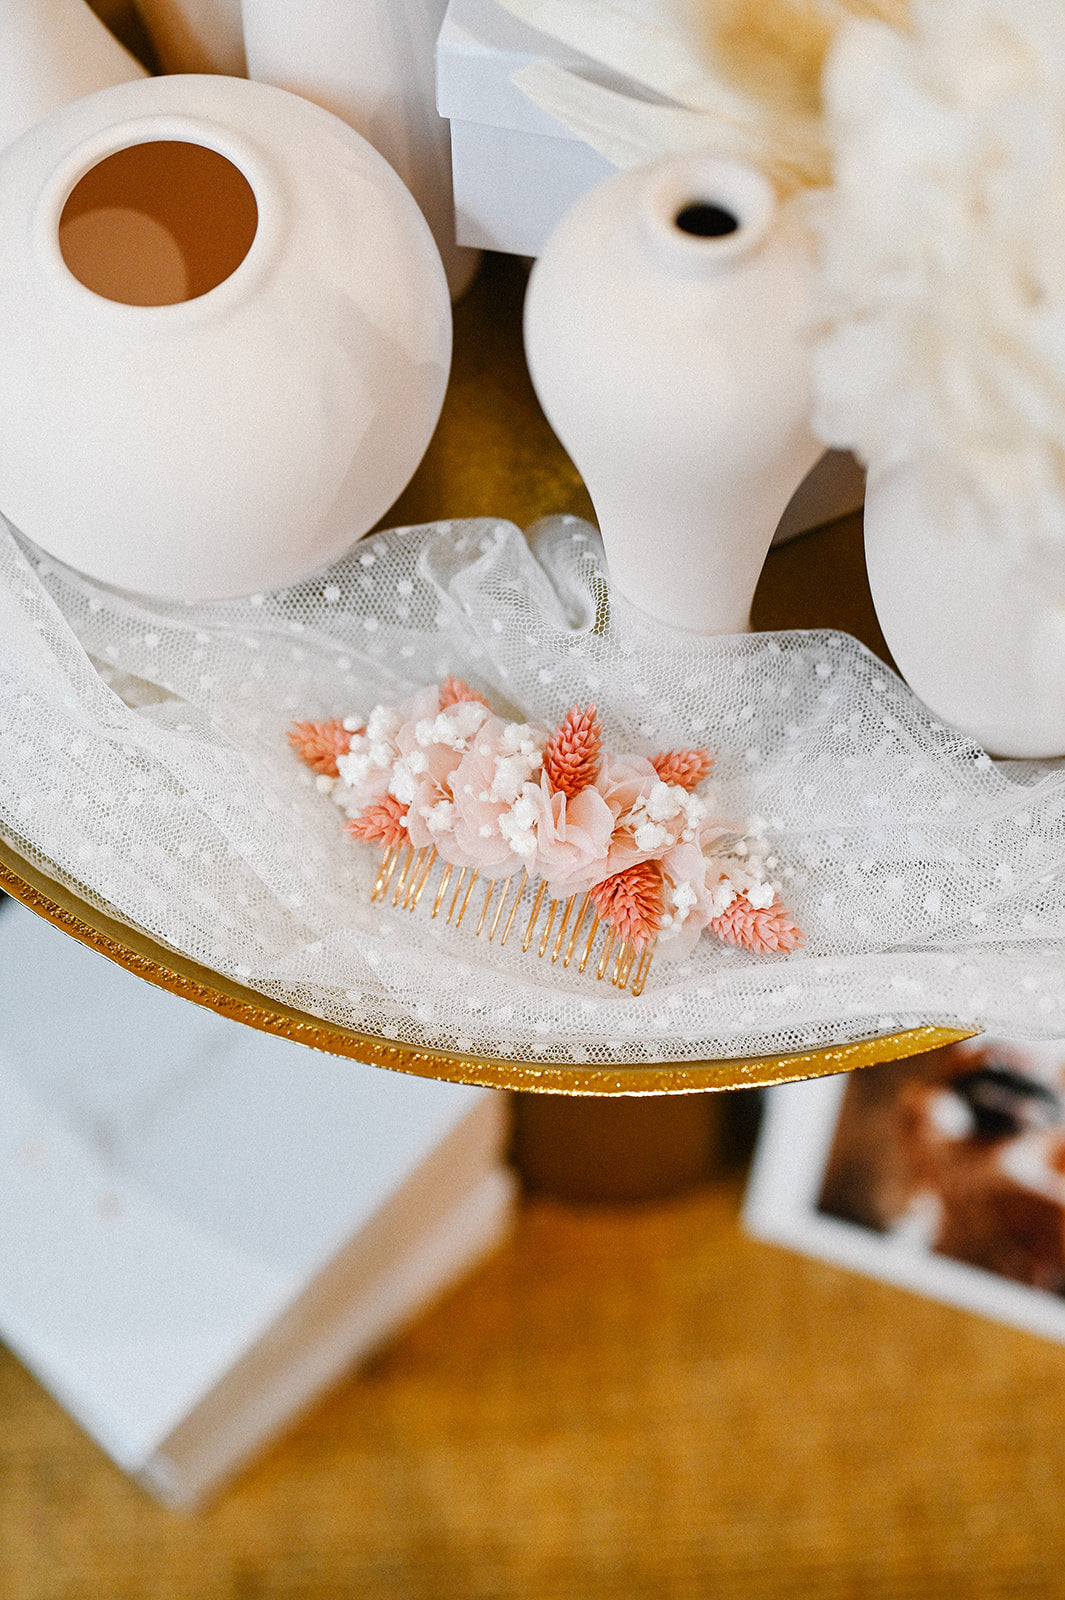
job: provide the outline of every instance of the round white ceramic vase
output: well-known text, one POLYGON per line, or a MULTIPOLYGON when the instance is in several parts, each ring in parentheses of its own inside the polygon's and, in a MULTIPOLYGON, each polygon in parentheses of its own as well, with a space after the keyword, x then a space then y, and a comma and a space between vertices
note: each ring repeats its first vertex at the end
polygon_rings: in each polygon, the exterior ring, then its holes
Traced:
POLYGON ((866 561, 873 601, 887 645, 909 686, 937 716, 965 733, 997 757, 1055 758, 1065 754, 1065 594, 1060 580, 1049 583, 1046 570, 1022 556, 989 524, 988 513, 963 494, 949 492, 914 465, 869 474, 865 508, 866 561))
POLYGON ((769 181, 747 165, 693 154, 609 178, 577 202, 553 233, 532 272, 525 310, 525 343, 532 379, 548 418, 585 480, 599 521, 613 590, 659 621, 700 634, 735 633, 748 628, 751 600, 772 536, 792 493, 825 449, 808 428, 812 394, 800 329, 807 298, 807 260, 800 233, 778 209, 769 181))
POLYGON ((281 89, 207 74, 146 79, 102 91, 53 114, 0 155, 0 337, 6 380, 0 388, 0 511, 42 548, 97 580, 160 598, 207 599, 240 595, 296 581, 335 559, 380 518, 410 479, 433 432, 446 389, 451 343, 450 301, 439 257, 421 213, 386 161, 340 120, 281 89))

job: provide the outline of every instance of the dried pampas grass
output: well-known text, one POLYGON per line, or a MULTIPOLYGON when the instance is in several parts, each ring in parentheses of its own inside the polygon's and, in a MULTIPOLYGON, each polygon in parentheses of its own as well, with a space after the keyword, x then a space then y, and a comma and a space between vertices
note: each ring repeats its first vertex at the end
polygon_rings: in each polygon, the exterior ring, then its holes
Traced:
POLYGON ((850 23, 839 35, 825 74, 830 132, 835 151, 834 184, 810 206, 820 245, 820 331, 815 351, 816 427, 827 442, 853 448, 875 471, 906 463, 922 467, 943 493, 976 498, 986 525, 1011 544, 1020 561, 1037 564, 1063 594, 1062 555, 1065 550, 1065 9, 1058 0, 914 0, 911 31, 905 33, 868 21, 850 23))
POLYGON ((783 195, 828 182, 830 153, 824 129, 820 86, 823 64, 839 24, 855 14, 903 27, 907 0, 499 0, 505 8, 540 31, 581 52, 622 81, 607 86, 544 61, 517 73, 514 79, 530 97, 619 168, 698 148, 750 161, 768 174, 783 195))

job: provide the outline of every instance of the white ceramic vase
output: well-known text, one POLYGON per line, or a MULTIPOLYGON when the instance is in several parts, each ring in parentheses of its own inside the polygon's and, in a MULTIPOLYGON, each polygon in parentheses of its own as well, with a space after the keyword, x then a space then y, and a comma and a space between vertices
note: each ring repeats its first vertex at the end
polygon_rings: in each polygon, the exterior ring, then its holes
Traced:
POLYGON ((1055 757, 1065 754, 1065 600, 1060 582, 1050 585, 1044 572, 1020 558, 1007 540, 997 536, 975 501, 948 493, 913 466, 869 475, 865 509, 866 558, 873 603, 887 644, 906 682, 936 715, 973 738, 992 754, 1004 757, 1055 757))
POLYGON ((755 586, 777 523, 795 488, 824 450, 807 425, 811 402, 806 355, 798 332, 806 303, 806 259, 799 234, 778 214, 773 190, 760 172, 734 162, 696 155, 675 158, 613 177, 583 196, 557 226, 532 271, 525 309, 525 344, 532 379, 547 417, 584 478, 600 524, 613 589, 645 612, 675 627, 706 635, 745 631, 755 586))
POLYGON ((0 7, 0 147, 5 146, 56 109, 99 89, 145 76, 145 70, 120 43, 83 0, 2 0, 0 7))
POLYGON ((457 246, 455 236, 449 124, 436 111, 435 43, 444 19, 446 0, 243 0, 244 40, 249 77, 294 91, 342 117, 388 160, 412 192, 431 227, 446 270, 453 298, 468 285, 480 259, 478 252, 457 246))
POLYGON ((163 70, 169 73, 190 72, 210 72, 240 76, 246 71, 242 27, 241 0, 135 0, 163 70))
POLYGON ((0 389, 0 511, 47 551, 98 580, 160 598, 201 599, 239 595, 295 581, 337 557, 380 518, 414 473, 442 406, 450 362, 451 314, 445 278, 430 232, 409 194, 383 158, 338 119, 283 90, 207 75, 152 78, 102 91, 54 113, 0 156, 0 334, 5 380, 0 389))

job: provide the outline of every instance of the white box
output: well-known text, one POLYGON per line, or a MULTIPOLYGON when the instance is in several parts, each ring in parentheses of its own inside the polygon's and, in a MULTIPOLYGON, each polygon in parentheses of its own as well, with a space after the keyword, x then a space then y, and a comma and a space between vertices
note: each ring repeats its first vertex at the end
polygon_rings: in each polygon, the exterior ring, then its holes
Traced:
POLYGON ((0 1335, 119 1464, 169 1504, 189 1505, 219 1484, 356 1360, 377 1346, 499 1241, 513 1212, 514 1180, 502 1163, 509 1097, 498 1092, 411 1078, 327 1056, 229 1021, 142 982, 16 904, 0 899, 0 1335))
POLYGON ((536 105, 508 80, 515 70, 543 59, 595 76, 599 82, 621 84, 587 58, 527 26, 491 0, 450 0, 437 46, 437 102, 440 113, 450 120, 457 237, 460 244, 535 257, 564 211, 592 185, 614 172, 613 166, 536 105))

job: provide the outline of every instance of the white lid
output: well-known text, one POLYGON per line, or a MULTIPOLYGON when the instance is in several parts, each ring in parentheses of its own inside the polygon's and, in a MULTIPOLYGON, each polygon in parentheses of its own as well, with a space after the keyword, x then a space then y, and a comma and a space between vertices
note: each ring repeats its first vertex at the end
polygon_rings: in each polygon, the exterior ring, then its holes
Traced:
POLYGON ((510 79, 512 72, 543 60, 619 88, 624 81, 607 72, 587 56, 519 21, 494 0, 450 0, 437 44, 437 106, 441 116, 573 141, 574 135, 550 115, 535 105, 510 79))

